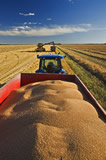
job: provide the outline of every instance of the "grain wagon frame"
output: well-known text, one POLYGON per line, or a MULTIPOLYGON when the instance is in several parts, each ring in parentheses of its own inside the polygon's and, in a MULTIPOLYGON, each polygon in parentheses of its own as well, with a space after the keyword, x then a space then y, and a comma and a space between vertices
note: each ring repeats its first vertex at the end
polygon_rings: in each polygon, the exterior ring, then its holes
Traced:
POLYGON ((26 85, 32 83, 48 80, 61 80, 71 82, 73 82, 78 85, 84 94, 87 98, 89 102, 93 104, 93 105, 97 111, 98 112, 98 116, 103 120, 106 121, 106 113, 105 111, 94 97, 83 83, 77 75, 58 74, 47 74, 41 73, 43 74, 35 73, 20 73, 11 80, 0 89, 0 104, 1 104, 7 99, 9 94, 14 90, 26 85))

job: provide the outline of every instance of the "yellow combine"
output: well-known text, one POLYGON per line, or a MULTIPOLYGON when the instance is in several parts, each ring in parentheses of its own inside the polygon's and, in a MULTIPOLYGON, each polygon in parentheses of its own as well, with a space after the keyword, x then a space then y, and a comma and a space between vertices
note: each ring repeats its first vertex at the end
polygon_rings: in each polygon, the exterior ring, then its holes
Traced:
POLYGON ((45 52, 45 48, 43 47, 43 43, 38 43, 37 48, 35 51, 38 52, 45 52))

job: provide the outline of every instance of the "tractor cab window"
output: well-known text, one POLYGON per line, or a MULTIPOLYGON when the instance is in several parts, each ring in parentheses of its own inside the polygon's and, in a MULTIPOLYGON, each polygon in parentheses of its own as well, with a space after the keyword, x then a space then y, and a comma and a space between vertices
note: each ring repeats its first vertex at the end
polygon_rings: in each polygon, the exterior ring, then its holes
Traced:
POLYGON ((54 58, 50 59, 51 58, 48 59, 44 58, 40 60, 40 69, 44 71, 46 73, 55 73, 61 69, 61 63, 59 58, 52 59, 54 58))

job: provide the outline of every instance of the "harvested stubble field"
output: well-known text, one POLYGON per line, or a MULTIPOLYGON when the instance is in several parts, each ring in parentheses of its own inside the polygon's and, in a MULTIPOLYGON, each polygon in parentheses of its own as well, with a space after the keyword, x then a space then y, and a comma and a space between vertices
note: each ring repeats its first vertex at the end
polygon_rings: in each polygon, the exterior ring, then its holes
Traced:
POLYGON ((66 61, 67 60, 68 63, 73 70, 81 79, 85 84, 94 96, 99 102, 103 107, 105 110, 106 108, 106 89, 105 91, 106 85, 105 87, 106 81, 106 46, 105 44, 101 45, 97 44, 98 45, 72 45, 66 44, 68 45, 62 45, 58 46, 60 49, 61 54, 63 50, 64 53, 62 53, 67 55, 66 61))
POLYGON ((35 50, 35 46, 33 45, 0 45, 0 84, 1 86, 6 83, 16 75, 19 73, 23 72, 27 72, 27 71, 31 72, 35 69, 36 65, 35 61, 36 57, 35 53, 33 51, 35 50), (33 65, 33 69, 32 67, 33 65))
MULTIPOLYGON (((48 54, 50 50, 50 46, 48 45, 45 46, 45 48, 47 52, 35 52, 35 50, 37 46, 35 45, 0 45, 0 87, 1 87, 10 80, 18 74, 21 73, 35 73, 35 71, 39 66, 39 60, 37 58, 37 54, 48 54)), ((63 59, 63 66, 70 74, 73 73, 72 71, 66 62, 63 59)))

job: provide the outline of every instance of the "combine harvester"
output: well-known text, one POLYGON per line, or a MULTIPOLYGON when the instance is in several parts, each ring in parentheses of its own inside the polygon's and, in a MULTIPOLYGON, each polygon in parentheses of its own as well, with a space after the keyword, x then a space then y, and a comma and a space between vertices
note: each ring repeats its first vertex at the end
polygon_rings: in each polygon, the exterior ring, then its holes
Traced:
POLYGON ((38 52, 45 52, 45 48, 42 46, 44 46, 43 43, 38 43, 37 48, 35 51, 38 52))

